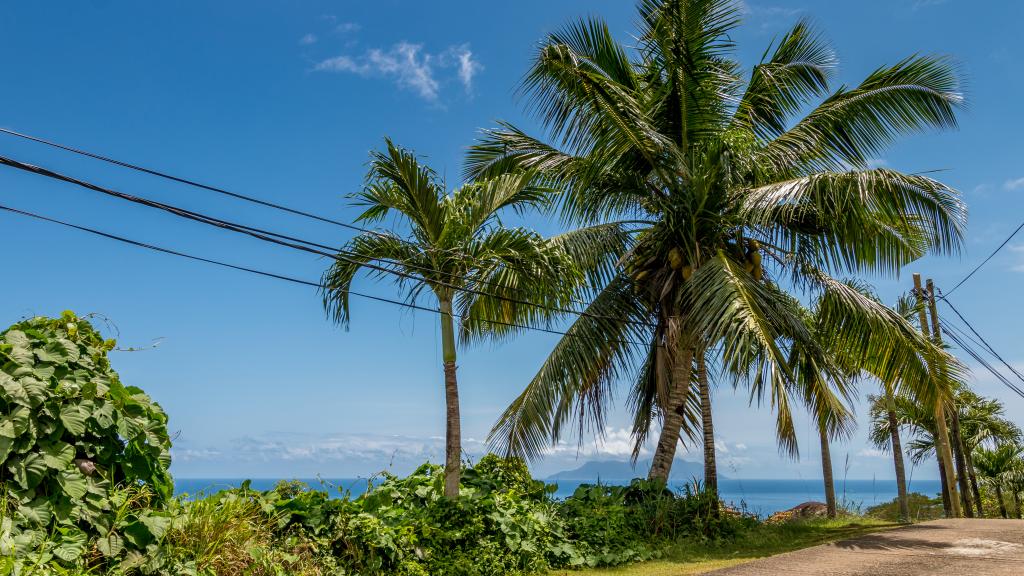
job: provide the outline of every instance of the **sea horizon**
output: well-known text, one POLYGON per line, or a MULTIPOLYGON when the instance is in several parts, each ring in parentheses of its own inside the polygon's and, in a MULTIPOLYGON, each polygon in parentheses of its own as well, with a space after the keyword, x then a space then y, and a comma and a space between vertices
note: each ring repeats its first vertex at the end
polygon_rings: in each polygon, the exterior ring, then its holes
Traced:
MULTIPOLYGON (((763 517, 808 501, 825 501, 823 480, 818 478, 767 479, 763 478, 730 478, 719 479, 719 495, 726 504, 763 517)), ((247 478, 175 477, 175 495, 195 496, 237 487, 248 480, 253 490, 270 490, 280 481, 300 481, 313 488, 327 489, 334 497, 357 497, 365 492, 372 477, 305 478, 253 477, 247 478)), ((897 495, 895 479, 840 479, 835 482, 836 497, 841 506, 861 512, 872 506, 892 501, 897 495)), ((580 486, 586 484, 627 485, 631 480, 619 479, 596 479, 590 480, 575 480, 543 481, 558 486, 552 495, 559 500, 568 497, 580 486)), ((940 491, 940 482, 936 479, 911 479, 907 490, 935 497, 940 491)), ((668 483, 673 490, 681 490, 691 481, 673 480, 668 483)))

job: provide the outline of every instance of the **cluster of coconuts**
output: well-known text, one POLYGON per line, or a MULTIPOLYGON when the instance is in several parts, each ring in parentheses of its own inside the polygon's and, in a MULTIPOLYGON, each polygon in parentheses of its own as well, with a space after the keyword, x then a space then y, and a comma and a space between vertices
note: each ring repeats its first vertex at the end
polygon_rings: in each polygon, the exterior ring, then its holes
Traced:
MULTIPOLYGON (((646 280, 655 275, 661 275, 663 280, 670 281, 675 272, 681 276, 683 281, 688 281, 693 274, 694 267, 686 261, 683 252, 678 248, 672 247, 663 259, 657 255, 645 257, 637 253, 626 265, 626 272, 633 280, 635 290, 639 291, 646 280), (669 270, 664 269, 667 262, 669 270)), ((744 269, 758 281, 762 280, 764 273, 760 243, 756 240, 748 239, 740 242, 737 246, 737 252, 743 262, 744 269)))
POLYGON ((751 239, 746 242, 746 249, 744 253, 744 267, 746 271, 752 275, 755 280, 760 281, 763 277, 762 255, 760 251, 760 245, 758 241, 751 239))
POLYGON ((664 257, 659 254, 648 256, 637 253, 627 263, 625 267, 626 273, 632 278, 635 291, 639 292, 645 284, 645 280, 652 279, 652 276, 657 277, 660 282, 672 282, 677 273, 684 281, 689 280, 693 273, 694 267, 685 261, 683 253, 680 249, 672 247, 664 257))

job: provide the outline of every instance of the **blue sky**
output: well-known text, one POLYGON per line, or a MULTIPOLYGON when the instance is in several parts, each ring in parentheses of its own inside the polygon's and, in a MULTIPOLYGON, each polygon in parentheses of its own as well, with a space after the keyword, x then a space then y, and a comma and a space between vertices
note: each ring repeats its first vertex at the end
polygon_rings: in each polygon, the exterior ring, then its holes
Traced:
MULTIPOLYGON (((0 25, 0 47, 6 55, 0 124, 343 220, 354 217, 342 196, 359 188, 369 152, 387 136, 421 154, 454 185, 458 182, 463 151, 480 130, 503 118, 534 130, 514 92, 539 38, 575 16, 599 14, 627 41, 634 15, 631 2, 300 2, 136 3, 95 0, 89 2, 10 4, 0 25)), ((443 418, 439 342, 434 315, 357 301, 347 333, 326 321, 316 293, 307 289, 165 256, 1 213, 0 230, 5 241, 0 299, 0 324, 67 309, 103 314, 116 324, 123 346, 143 346, 161 338, 157 349, 117 353, 113 361, 126 382, 142 387, 166 407, 176 434, 173 471, 180 476, 345 476, 371 473, 390 465, 400 472, 440 453, 443 418)), ((920 271, 948 289, 1024 219, 1023 115, 1018 112, 1024 81, 1019 73, 1024 7, 1016 2, 987 2, 984 10, 963 0, 899 0, 852 2, 747 2, 744 25, 734 36, 744 63, 754 62, 773 38, 802 16, 811 16, 835 44, 841 60, 840 81, 853 84, 873 69, 918 52, 952 54, 964 67, 969 105, 956 132, 908 137, 876 161, 906 171, 943 170, 938 177, 962 191, 971 213, 964 256, 916 262, 900 279, 875 282, 889 301, 910 285, 910 271, 920 271)), ((0 169, 0 202, 173 248, 315 280, 327 263, 25 174, 0 169)), ((349 232, 0 137, 0 152, 123 190, 333 244, 342 244, 349 232)), ((460 362, 466 450, 478 455, 493 420, 531 377, 556 337, 537 333, 508 344, 464 350, 460 362)), ((724 386, 714 395, 723 474, 739 477, 820 477, 814 431, 800 420, 802 458, 798 463, 777 456, 769 410, 749 406, 745 394, 724 386)), ((1018 328, 1024 317, 1017 295, 1024 289, 1024 234, 955 294, 955 303, 1009 361, 1024 365, 1018 328)), ((612 417, 607 443, 563 446, 534 468, 540 475, 578 464, 581 458, 624 458, 626 417, 612 417)), ((832 447, 839 477, 890 478, 890 461, 867 448, 863 424, 851 442, 832 447)), ((1010 415, 1024 425, 1024 402, 978 371, 974 380, 978 392, 1004 399, 1010 415)), ((359 289, 391 297, 392 286, 360 281, 359 289)), ((557 224, 536 216, 529 223, 545 232, 557 224)), ((936 477, 931 465, 915 471, 916 478, 936 477)))

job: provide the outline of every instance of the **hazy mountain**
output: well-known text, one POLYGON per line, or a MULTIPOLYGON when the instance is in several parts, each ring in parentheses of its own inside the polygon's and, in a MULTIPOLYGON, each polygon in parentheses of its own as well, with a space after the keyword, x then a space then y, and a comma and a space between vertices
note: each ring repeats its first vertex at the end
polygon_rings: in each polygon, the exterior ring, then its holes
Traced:
MULTIPOLYGON (((608 460, 588 461, 576 469, 559 472, 548 476, 547 481, 568 481, 595 482, 599 480, 613 482, 621 482, 640 477, 645 477, 651 464, 651 460, 638 461, 634 467, 630 461, 608 460)), ((670 480, 678 482, 684 482, 703 477, 703 464, 686 460, 676 459, 673 465, 670 480)))

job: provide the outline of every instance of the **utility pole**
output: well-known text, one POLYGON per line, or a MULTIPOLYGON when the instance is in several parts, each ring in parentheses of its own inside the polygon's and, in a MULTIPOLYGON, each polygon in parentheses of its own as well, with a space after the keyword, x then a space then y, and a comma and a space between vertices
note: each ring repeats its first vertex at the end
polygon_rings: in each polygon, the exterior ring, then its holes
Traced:
MULTIPOLYGON (((959 491, 964 515, 968 518, 973 518, 974 514, 970 498, 970 488, 962 438, 960 430, 959 414, 955 398, 950 399, 948 406, 950 412, 952 449, 955 462, 959 491)), ((935 289, 933 281, 929 278, 926 282, 926 289, 928 296, 928 303, 931 319, 931 325, 933 337, 938 345, 942 346, 942 337, 935 296, 935 289)))
MULTIPOLYGON (((944 402, 941 392, 937 392, 934 407, 935 429, 935 445, 944 483, 944 503, 948 499, 948 516, 955 518, 961 517, 961 506, 957 493, 956 480, 953 468, 953 459, 946 422, 946 418, 944 402)), ((929 333, 929 324, 924 306, 926 302, 926 296, 922 286, 920 274, 914 272, 913 277, 915 295, 920 306, 919 315, 922 332, 926 339, 931 337, 929 333)), ((932 324, 933 335, 938 328, 936 316, 936 322, 932 324)), ((931 369, 934 374, 938 366, 932 365, 931 369)))

